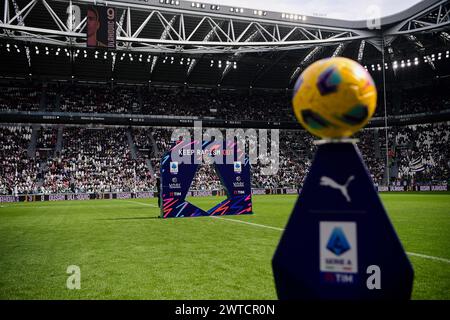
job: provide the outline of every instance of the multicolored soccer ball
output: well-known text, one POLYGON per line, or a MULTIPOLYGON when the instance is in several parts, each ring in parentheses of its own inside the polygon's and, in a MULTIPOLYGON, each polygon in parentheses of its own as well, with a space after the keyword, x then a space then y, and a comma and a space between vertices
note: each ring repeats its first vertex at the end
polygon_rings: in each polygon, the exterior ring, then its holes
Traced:
POLYGON ((376 110, 377 92, 372 77, 361 65, 351 59, 340 57, 318 60, 303 71, 295 85, 292 102, 294 112, 299 122, 311 133, 322 138, 344 138, 349 137, 366 125, 376 110))

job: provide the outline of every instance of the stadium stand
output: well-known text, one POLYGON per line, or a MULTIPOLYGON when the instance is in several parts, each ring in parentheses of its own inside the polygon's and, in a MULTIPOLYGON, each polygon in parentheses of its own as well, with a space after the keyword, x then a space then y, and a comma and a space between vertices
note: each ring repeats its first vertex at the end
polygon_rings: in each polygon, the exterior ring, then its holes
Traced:
POLYGON ((105 87, 93 86, 71 86, 64 89, 64 91, 60 96, 60 110, 64 112, 79 112, 90 113, 94 112, 99 113, 132 113, 138 104, 136 92, 126 87, 114 88, 114 89, 105 87))
MULTIPOLYGON (((88 113, 138 114, 176 117, 213 118, 227 120, 245 120, 266 119, 272 121, 296 121, 290 107, 290 93, 268 92, 259 91, 253 94, 247 92, 231 91, 224 91, 220 93, 210 90, 186 90, 170 88, 151 88, 118 85, 114 86, 77 84, 71 85, 48 84, 42 85, 27 85, 21 82, 4 84, 0 88, 0 110, 35 111, 41 110, 67 112, 88 113), (41 103, 41 96, 45 97, 41 103), (241 110, 248 110, 244 114, 241 110)), ((388 95, 395 95, 395 101, 387 100, 387 115, 398 115, 422 113, 434 113, 450 110, 450 98, 447 90, 435 90, 432 95, 425 94, 430 88, 416 88, 402 91, 401 94, 392 93, 388 95)), ((376 110, 375 117, 384 117, 383 99, 378 99, 379 105, 376 110)))
POLYGON ((450 133, 448 123, 436 123, 438 124, 415 125, 396 128, 393 143, 395 150, 393 160, 394 168, 398 169, 397 180, 406 185, 417 183, 422 184, 432 181, 441 184, 446 183, 446 177, 449 177, 449 172, 448 161, 450 157, 449 139, 450 133))
POLYGON ((27 126, 8 126, 0 128, 0 194, 21 194, 38 192, 37 187, 39 179, 38 171, 39 163, 37 158, 27 156, 27 150, 31 140, 32 132, 31 127, 27 126))
MULTIPOLYGON (((39 133, 36 138, 35 153, 31 154, 33 129, 29 126, 0 126, 1 151, 0 156, 1 169, 0 192, 4 194, 84 192, 90 193, 111 192, 144 191, 155 190, 154 182, 159 170, 159 161, 162 155, 169 147, 172 128, 135 128, 113 127, 95 128, 73 127, 67 126, 63 128, 61 151, 57 146, 58 127, 45 127, 37 128, 39 133), (130 146, 128 134, 133 142, 130 146), (51 152, 43 152, 48 148, 51 152)), ((450 151, 448 147, 450 122, 443 123, 389 127, 389 155, 391 182, 398 185, 408 185, 428 183, 447 183, 449 175, 448 161, 450 157, 450 151)), ((301 130, 280 130, 280 153, 278 175, 261 175, 261 168, 267 166, 267 159, 259 158, 258 163, 252 166, 252 186, 256 188, 301 188, 302 182, 308 171, 315 149, 311 135, 301 130)), ((371 129, 362 130, 357 136, 360 141, 358 145, 369 168, 375 184, 380 185, 385 182, 386 172, 385 167, 386 155, 384 147, 384 129, 371 129)), ((211 166, 203 165, 198 172, 190 189, 197 190, 219 190, 221 186, 217 176, 211 166)))
MULTIPOLYGON (((49 125, 41 126, 1 125, 2 161, 0 192, 4 194, 22 193, 97 192, 141 191, 154 190, 154 180, 159 171, 159 161, 163 153, 169 148, 172 128, 114 127, 92 129, 77 127, 49 125)), ((20 82, 0 85, 0 110, 36 112, 41 111, 126 114, 131 113, 171 117, 215 118, 227 121, 265 119, 273 121, 295 121, 289 106, 289 96, 286 92, 253 94, 241 92, 220 92, 212 90, 188 90, 169 88, 149 88, 134 86, 106 86, 79 84, 73 85, 48 83, 31 85, 20 82)), ((385 185, 387 176, 386 157, 389 162, 389 176, 393 185, 413 185, 429 183, 446 183, 449 176, 448 162, 450 158, 448 145, 449 133, 448 122, 441 123, 393 126, 388 129, 389 148, 386 149, 385 131, 381 128, 368 128, 357 134, 360 149, 376 185, 385 185)), ((253 165, 252 184, 254 188, 301 188, 303 179, 306 175, 314 153, 313 138, 303 130, 280 130, 279 175, 262 175, 260 169, 270 164, 262 157, 253 165)), ((408 114, 432 114, 450 110, 450 98, 446 90, 434 90, 432 95, 425 94, 429 88, 417 88, 403 91, 387 104, 388 113, 404 116, 408 114)), ((198 190, 216 190, 221 188, 217 176, 211 167, 205 166, 199 170, 191 188, 198 190)), ((379 107, 376 115, 384 115, 384 109, 379 107)))
POLYGON ((40 103, 41 91, 34 87, 10 86, 0 86, 0 110, 34 111, 38 111, 40 107, 40 103))
MULTIPOLYGON (((153 190, 161 156, 169 148, 172 128, 156 127, 112 127, 88 128, 80 126, 72 127, 68 125, 15 125, 1 124, 1 177, 0 192, 4 194, 24 193, 95 192, 144 191, 153 190)), ((195 119, 248 120, 295 121, 290 105, 288 92, 258 92, 204 89, 200 90, 178 88, 149 88, 144 86, 122 85, 77 84, 8 82, 0 84, 0 110, 10 113, 18 111, 33 112, 81 112, 85 113, 141 114, 179 118, 188 117, 195 119)), ((414 185, 430 183, 446 184, 449 176, 449 122, 389 126, 387 150, 385 132, 382 128, 368 128, 357 134, 360 149, 376 185, 386 185, 388 172, 392 185, 414 185), (386 158, 390 164, 386 170, 386 158)), ((266 158, 260 157, 252 169, 252 185, 256 188, 301 188, 303 179, 307 174, 315 149, 312 136, 301 130, 280 130, 280 144, 279 169, 277 175, 263 175, 261 169, 268 166, 266 158)), ((450 95, 442 88, 420 87, 390 93, 392 99, 387 101, 388 115, 437 114, 450 111, 450 95)), ((200 190, 214 190, 222 188, 212 167, 205 166, 200 169, 190 188, 200 190)), ((378 106, 377 115, 384 115, 384 109, 378 106)))
POLYGON ((48 160, 43 186, 44 192, 62 193, 67 192, 85 192, 89 193, 106 192, 146 191, 153 187, 152 177, 144 162, 132 158, 126 137, 126 132, 124 128, 104 129, 66 128, 64 132, 64 148, 52 159, 48 160))

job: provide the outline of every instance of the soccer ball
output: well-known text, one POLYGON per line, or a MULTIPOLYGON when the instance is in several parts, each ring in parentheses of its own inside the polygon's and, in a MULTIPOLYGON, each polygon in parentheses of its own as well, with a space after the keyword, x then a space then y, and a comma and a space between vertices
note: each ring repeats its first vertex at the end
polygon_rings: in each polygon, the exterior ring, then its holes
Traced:
POLYGON ((351 59, 340 57, 318 60, 303 71, 295 84, 292 102, 294 112, 299 122, 311 133, 322 138, 343 138, 348 137, 361 129, 367 123, 374 113, 376 106, 377 92, 372 77, 361 65, 351 59))

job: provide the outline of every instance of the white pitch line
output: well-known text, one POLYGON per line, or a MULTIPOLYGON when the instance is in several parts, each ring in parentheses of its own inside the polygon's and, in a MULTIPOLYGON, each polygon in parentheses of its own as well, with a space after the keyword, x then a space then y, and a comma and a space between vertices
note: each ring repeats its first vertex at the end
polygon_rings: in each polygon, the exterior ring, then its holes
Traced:
MULTIPOLYGON (((266 225, 253 223, 245 221, 215 216, 212 216, 213 218, 230 221, 254 226, 259 227, 271 229, 279 231, 284 231, 284 229, 282 228, 275 227, 266 225)), ((422 258, 427 259, 439 261, 450 264, 450 259, 426 255, 412 252, 406 252, 408 255, 422 258)))
POLYGON ((440 258, 442 257, 437 257, 421 254, 410 252, 405 252, 409 255, 423 258, 428 259, 435 260, 447 263, 450 263, 450 259, 440 258))
POLYGON ((279 231, 283 231, 285 229, 281 228, 270 226, 259 224, 249 222, 240 220, 230 219, 222 217, 216 216, 212 216, 213 218, 225 220, 234 222, 239 223, 251 225, 259 227, 267 228, 279 231))
POLYGON ((147 206, 155 207, 158 208, 158 206, 153 204, 143 203, 135 201, 131 201, 123 200, 123 202, 126 202, 136 204, 147 206))

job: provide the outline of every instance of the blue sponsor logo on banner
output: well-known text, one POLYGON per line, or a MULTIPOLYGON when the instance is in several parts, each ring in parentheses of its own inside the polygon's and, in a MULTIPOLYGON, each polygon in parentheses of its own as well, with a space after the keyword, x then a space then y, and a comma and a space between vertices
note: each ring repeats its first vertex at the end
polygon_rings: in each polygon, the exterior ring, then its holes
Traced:
POLYGON ((242 165, 240 161, 236 161, 235 163, 234 161, 234 172, 237 173, 241 173, 242 171, 242 165))
POLYGON ((170 162, 170 173, 174 173, 174 174, 178 173, 178 162, 170 162))

